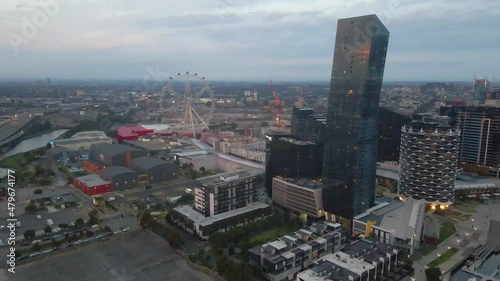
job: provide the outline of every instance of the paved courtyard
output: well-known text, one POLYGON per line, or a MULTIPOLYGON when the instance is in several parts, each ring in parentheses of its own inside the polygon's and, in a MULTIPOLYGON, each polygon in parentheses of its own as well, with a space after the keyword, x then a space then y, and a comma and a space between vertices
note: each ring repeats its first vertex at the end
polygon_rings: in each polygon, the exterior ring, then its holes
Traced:
MULTIPOLYGON (((449 280, 450 276, 449 271, 453 268, 468 255, 475 246, 486 243, 488 236, 488 230, 490 226, 490 219, 496 220, 500 220, 500 202, 494 202, 487 205, 482 204, 475 207, 476 213, 472 215, 471 219, 461 222, 456 222, 455 226, 457 233, 451 236, 436 247, 434 251, 425 256, 420 260, 414 262, 415 273, 414 277, 416 281, 425 281, 425 266, 452 247, 459 249, 459 251, 451 258, 446 262, 439 266, 441 270, 445 272, 443 279, 445 281, 449 280)), ((431 215, 433 219, 441 220, 442 221, 446 220, 444 217, 431 215)))
MULTIPOLYGON (((190 268, 182 257, 175 254, 166 241, 151 233, 140 230, 102 242, 94 243, 67 253, 58 254, 16 268, 16 274, 8 274, 8 280, 19 281, 31 280, 44 281, 127 281, 158 281, 168 280, 191 281, 208 281, 212 279, 203 273, 190 268)), ((7 273, 1 272, 0 281, 6 277, 1 275, 7 273)))

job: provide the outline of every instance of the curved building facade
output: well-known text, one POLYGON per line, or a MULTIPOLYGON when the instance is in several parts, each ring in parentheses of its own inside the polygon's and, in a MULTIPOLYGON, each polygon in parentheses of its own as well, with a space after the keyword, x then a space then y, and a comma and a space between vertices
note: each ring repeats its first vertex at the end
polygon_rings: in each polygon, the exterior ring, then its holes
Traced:
POLYGON ((402 197, 428 203, 447 205, 453 203, 458 158, 458 154, 460 131, 449 127, 441 127, 436 125, 420 124, 411 124, 402 127, 402 132, 400 152, 400 164, 398 192, 402 197))

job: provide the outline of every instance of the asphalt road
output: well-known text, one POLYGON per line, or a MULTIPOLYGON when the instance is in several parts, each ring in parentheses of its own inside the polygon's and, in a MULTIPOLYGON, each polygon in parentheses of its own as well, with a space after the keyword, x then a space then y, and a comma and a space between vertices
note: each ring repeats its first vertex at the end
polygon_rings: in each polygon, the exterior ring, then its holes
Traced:
POLYGON ((191 281, 208 281, 212 279, 203 273, 191 269, 183 258, 175 254, 166 241, 156 235, 140 230, 127 233, 103 242, 90 243, 88 246, 76 248, 73 252, 59 253, 25 265, 17 266, 15 274, 6 273, 7 280, 20 281, 30 280, 45 281, 85 281, 89 280, 102 281, 153 281, 168 280, 191 281))

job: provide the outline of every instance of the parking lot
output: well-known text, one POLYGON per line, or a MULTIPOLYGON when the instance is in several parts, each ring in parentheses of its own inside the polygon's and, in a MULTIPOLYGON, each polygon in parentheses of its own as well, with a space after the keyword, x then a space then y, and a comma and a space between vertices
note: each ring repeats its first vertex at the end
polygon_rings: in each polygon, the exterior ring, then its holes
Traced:
POLYGON ((70 252, 58 254, 25 265, 17 266, 15 274, 7 274, 8 280, 21 281, 27 280, 48 281, 70 280, 75 281, 93 280, 100 281, 158 281, 162 280, 205 281, 213 280, 203 273, 190 268, 184 259, 174 253, 166 241, 156 235, 141 230, 133 232, 105 241, 88 245, 70 252))

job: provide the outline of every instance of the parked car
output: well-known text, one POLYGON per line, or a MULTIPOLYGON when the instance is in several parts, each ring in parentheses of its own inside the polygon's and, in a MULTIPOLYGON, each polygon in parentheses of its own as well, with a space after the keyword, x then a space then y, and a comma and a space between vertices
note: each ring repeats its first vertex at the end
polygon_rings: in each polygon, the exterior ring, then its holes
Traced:
POLYGON ((46 250, 45 250, 41 253, 46 254, 47 254, 53 251, 53 249, 48 249, 46 250))
POLYGON ((130 230, 130 227, 127 227, 125 228, 121 231, 126 232, 130 230))
POLYGON ((33 240, 32 243, 33 244, 39 243, 43 241, 41 240, 33 240))
POLYGON ((37 215, 36 219, 37 218, 39 220, 43 219, 42 218, 42 216, 41 215, 37 215))
POLYGON ((118 234, 122 232, 122 230, 117 230, 113 233, 116 234, 118 234))
POLYGON ((84 241, 83 240, 79 240, 74 243, 75 245, 79 245, 83 243, 84 241))
POLYGON ((35 252, 31 254, 30 253, 29 257, 35 257, 41 254, 39 252, 35 252))
POLYGON ((7 228, 3 225, 1 225, 0 228, 1 231, 3 231, 7 228))

